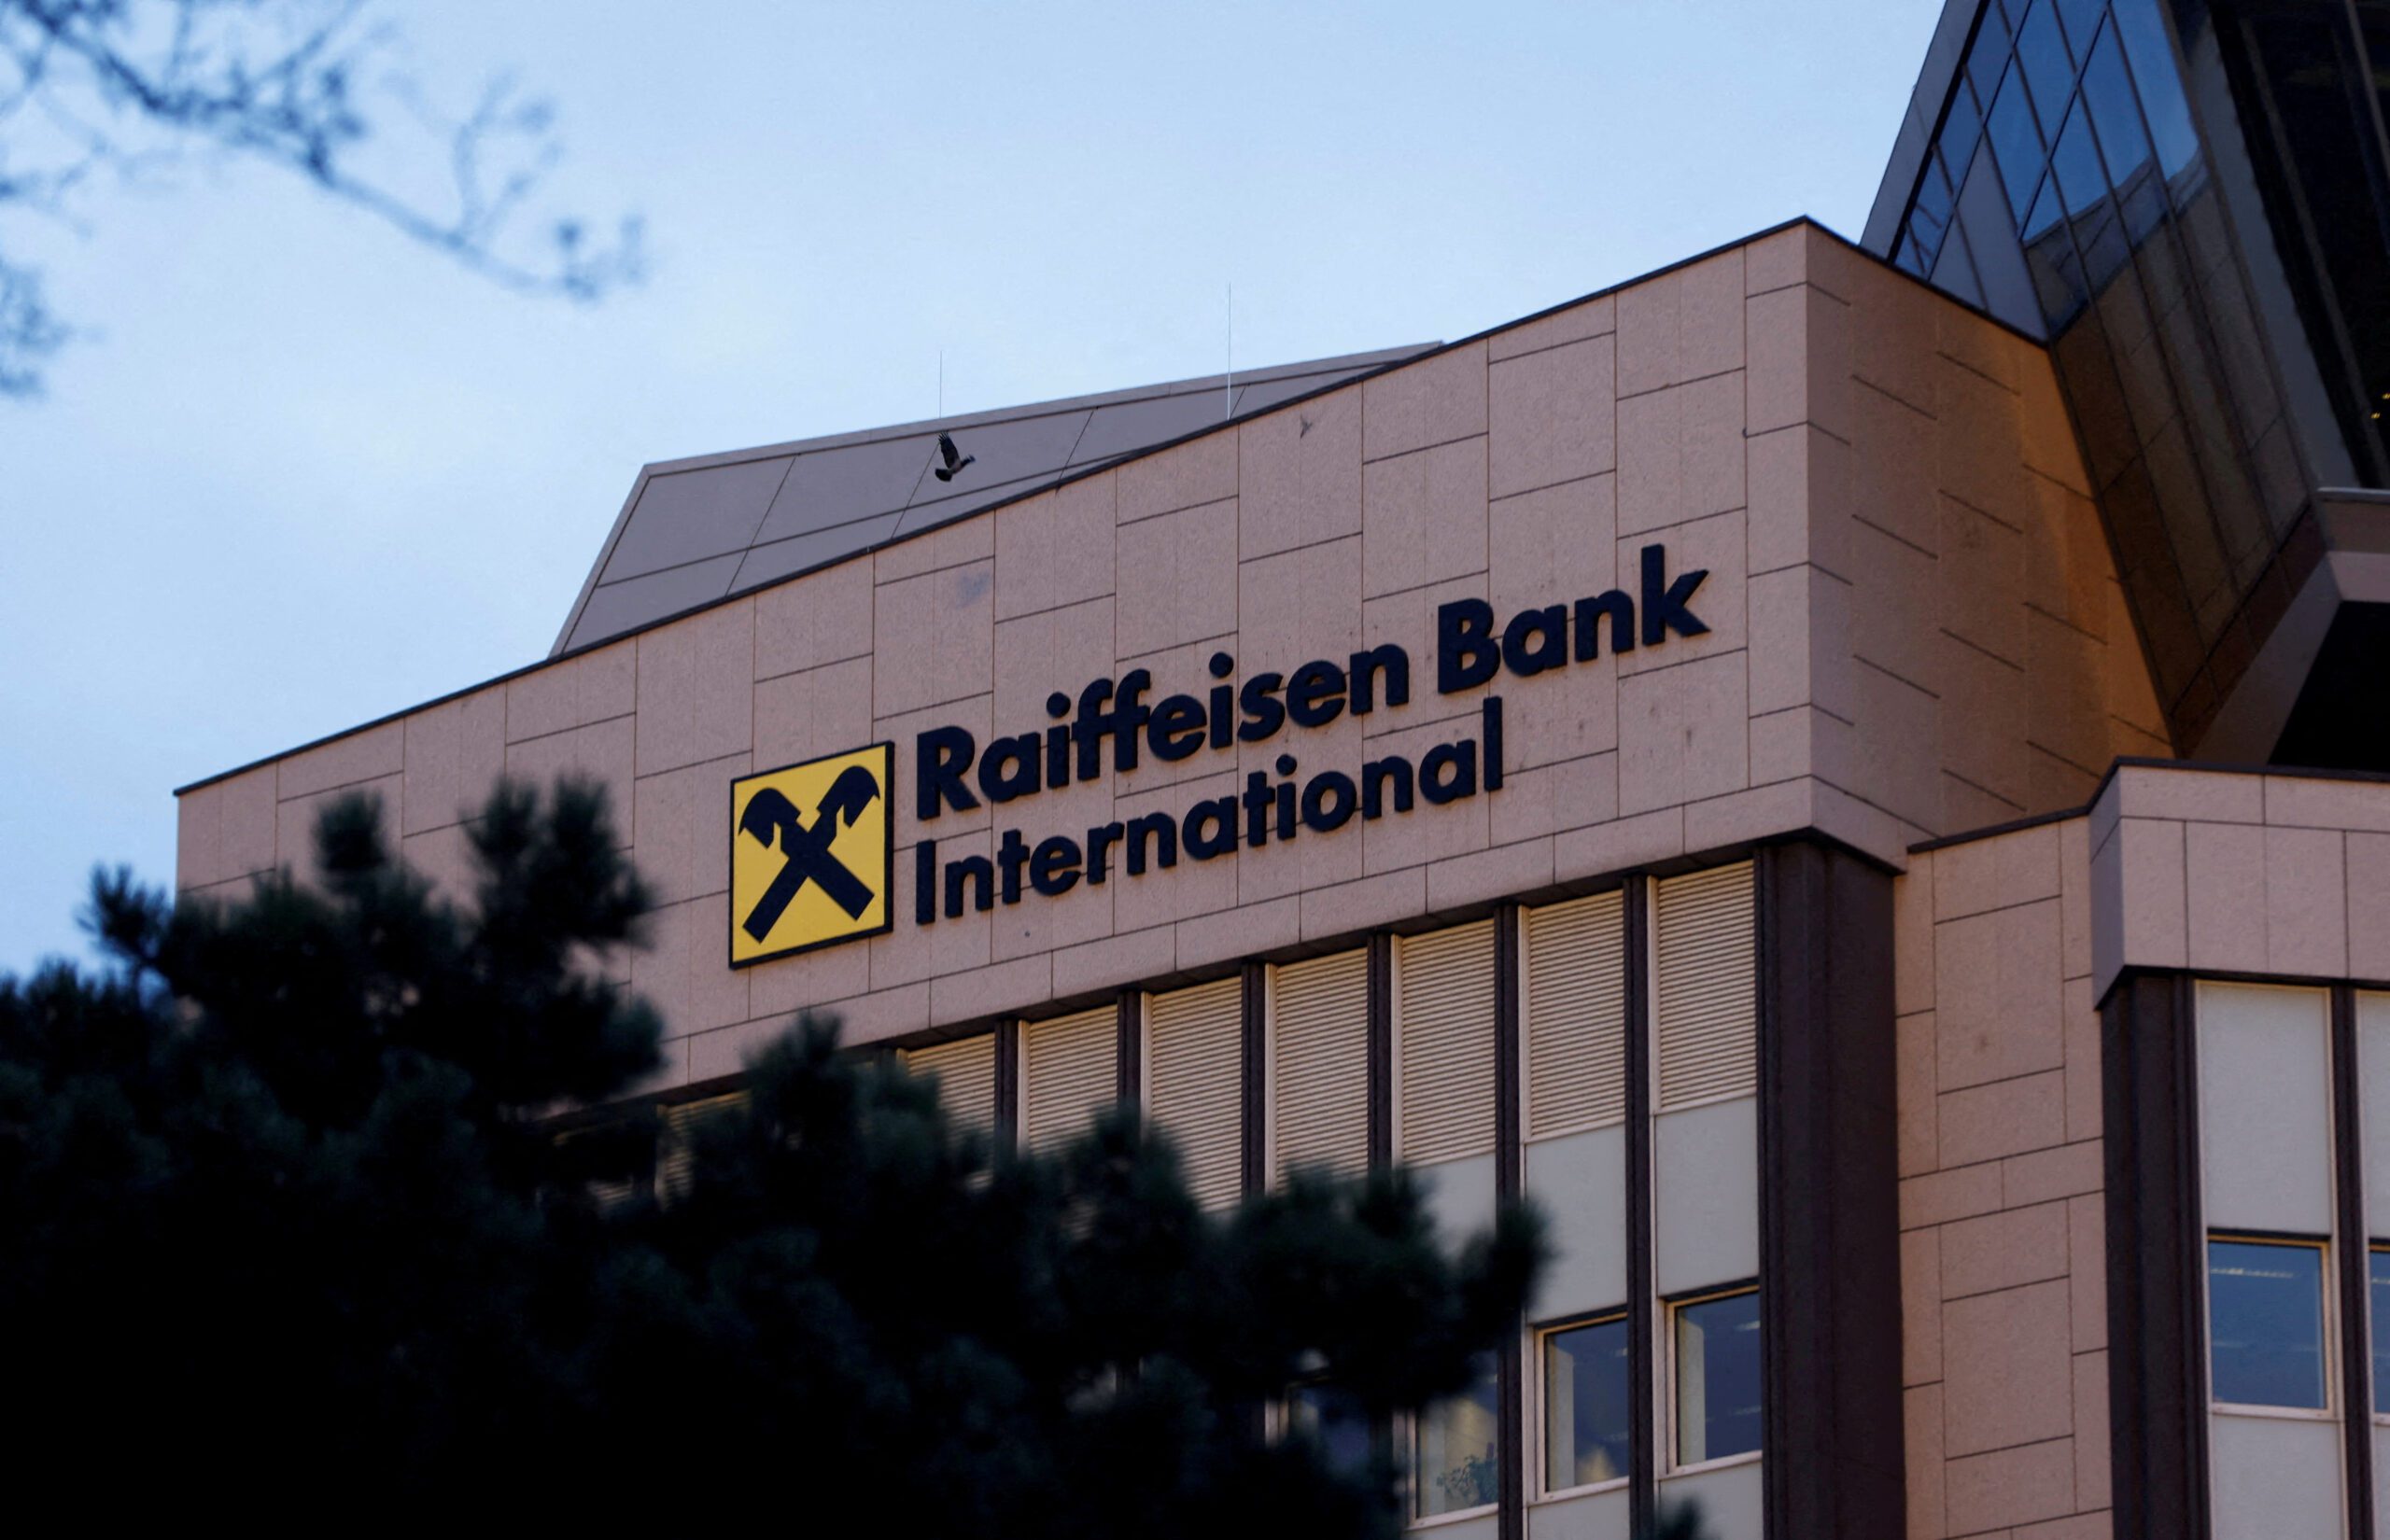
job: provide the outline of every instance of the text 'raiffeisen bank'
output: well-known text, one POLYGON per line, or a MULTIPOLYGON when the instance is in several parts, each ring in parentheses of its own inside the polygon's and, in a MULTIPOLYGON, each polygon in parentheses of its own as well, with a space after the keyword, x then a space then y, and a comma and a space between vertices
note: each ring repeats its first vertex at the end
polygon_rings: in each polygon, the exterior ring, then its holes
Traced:
MULTIPOLYGON (((1208 660, 1214 683, 1203 695, 1174 693, 1148 703, 1152 677, 1144 667, 1088 682, 1075 698, 1058 690, 1044 704, 1051 724, 980 744, 967 729, 946 724, 917 735, 914 756, 917 813, 925 829, 915 849, 914 922, 921 926, 1021 901, 1025 892, 1057 898, 1083 883, 1103 885, 1117 867, 1131 877, 1267 845, 1413 810, 1418 801, 1443 806, 1503 785, 1503 702, 1497 693, 1483 700, 1477 735, 1431 747, 1415 761, 1399 753, 1363 761, 1356 769, 1324 768, 1298 781, 1300 761, 1290 751, 1245 776, 1243 792, 1201 800, 1178 814, 1158 811, 1029 843, 1017 827, 1005 829, 993 854, 939 861, 934 825, 940 817, 1136 769, 1146 754, 1163 763, 1270 740, 1289 727, 1311 730, 1410 701, 1412 663, 1405 648, 1389 642, 1336 659, 1313 659, 1286 675, 1263 671, 1236 681, 1236 659, 1221 651, 1208 660)), ((1447 696, 1489 685, 1502 671, 1526 678, 1613 653, 1708 632, 1689 605, 1707 570, 1667 576, 1663 545, 1640 549, 1639 599, 1623 589, 1518 612, 1502 625, 1487 601, 1465 597, 1440 606, 1436 629, 1437 693, 1447 696)))

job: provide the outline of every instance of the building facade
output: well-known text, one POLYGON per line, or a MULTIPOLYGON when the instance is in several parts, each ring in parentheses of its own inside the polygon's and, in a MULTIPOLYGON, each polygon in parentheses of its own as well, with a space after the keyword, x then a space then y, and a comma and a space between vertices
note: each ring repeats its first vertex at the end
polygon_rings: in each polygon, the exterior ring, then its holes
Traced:
POLYGON ((181 791, 178 887, 229 895, 279 864, 305 872, 316 803, 368 789, 408 860, 442 884, 463 880, 466 815, 497 777, 598 778, 658 901, 652 948, 606 964, 658 1005, 672 1033, 654 1099, 682 1113, 737 1088, 745 1056, 808 1008, 936 1077, 955 1113, 1033 1149, 1125 1099, 1179 1140, 1202 1200, 1223 1207, 1301 1167, 1413 1166, 1455 1238, 1522 1193, 1553 1216, 1560 1259, 1479 1389, 1401 1429, 1422 1532, 1596 1540, 1692 1495, 1725 1536, 2326 1536, 2384 1533, 2373 1309, 2390 1296, 2390 798, 2375 588, 2390 577, 2369 329, 2386 270, 2380 225, 2344 229, 2359 191, 2385 209, 2367 7, 1951 0, 1861 246, 1803 220, 1465 341, 652 466, 637 481, 547 661, 181 791), (2319 150, 2327 62, 2351 151, 2319 150))

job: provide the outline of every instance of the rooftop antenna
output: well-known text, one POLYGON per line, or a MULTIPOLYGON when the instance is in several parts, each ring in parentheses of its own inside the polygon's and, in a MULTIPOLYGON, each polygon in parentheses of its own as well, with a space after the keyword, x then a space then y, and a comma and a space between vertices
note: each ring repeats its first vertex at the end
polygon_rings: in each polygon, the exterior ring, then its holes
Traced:
POLYGON ((937 419, 943 419, 943 392, 944 360, 943 348, 938 349, 938 373, 937 419))
POLYGON ((1233 386, 1233 287, 1231 282, 1226 286, 1226 301, 1224 307, 1227 351, 1227 367, 1224 378, 1224 421, 1232 415, 1233 386))

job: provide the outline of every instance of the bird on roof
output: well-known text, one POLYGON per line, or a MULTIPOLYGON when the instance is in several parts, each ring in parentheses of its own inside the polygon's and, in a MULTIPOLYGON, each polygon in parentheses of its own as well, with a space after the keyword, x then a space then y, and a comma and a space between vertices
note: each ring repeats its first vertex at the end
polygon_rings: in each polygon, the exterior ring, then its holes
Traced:
POLYGON ((934 468, 933 473, 940 483, 951 482, 963 469, 976 462, 976 455, 962 455, 949 434, 942 431, 937 439, 937 453, 943 463, 934 468))

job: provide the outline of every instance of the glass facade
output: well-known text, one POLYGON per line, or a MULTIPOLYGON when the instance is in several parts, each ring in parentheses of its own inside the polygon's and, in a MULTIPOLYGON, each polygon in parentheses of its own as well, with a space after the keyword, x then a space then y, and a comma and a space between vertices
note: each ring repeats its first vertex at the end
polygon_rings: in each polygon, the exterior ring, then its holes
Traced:
POLYGON ((2277 246, 2298 256, 2285 272, 2315 349, 2332 408, 2367 485, 2383 485, 2383 411, 2390 406, 2390 276, 2383 270, 2390 245, 2390 180, 2385 180, 2381 97, 2390 65, 2390 5, 2382 0, 2246 0, 2213 7, 2214 23, 2277 246))
POLYGON ((2248 285, 2159 0, 1987 0, 1894 241, 1893 260, 1938 287, 2049 341, 2123 580, 2178 746, 2195 742, 2313 563, 2299 530, 2310 482, 2248 285))
POLYGON ((2325 1248, 2322 1244, 2216 1238, 2209 1242, 2208 1282, 2211 1354, 2211 1394, 2214 1401, 2230 1405, 2316 1409, 2328 1406, 2324 1320, 2325 1248))

